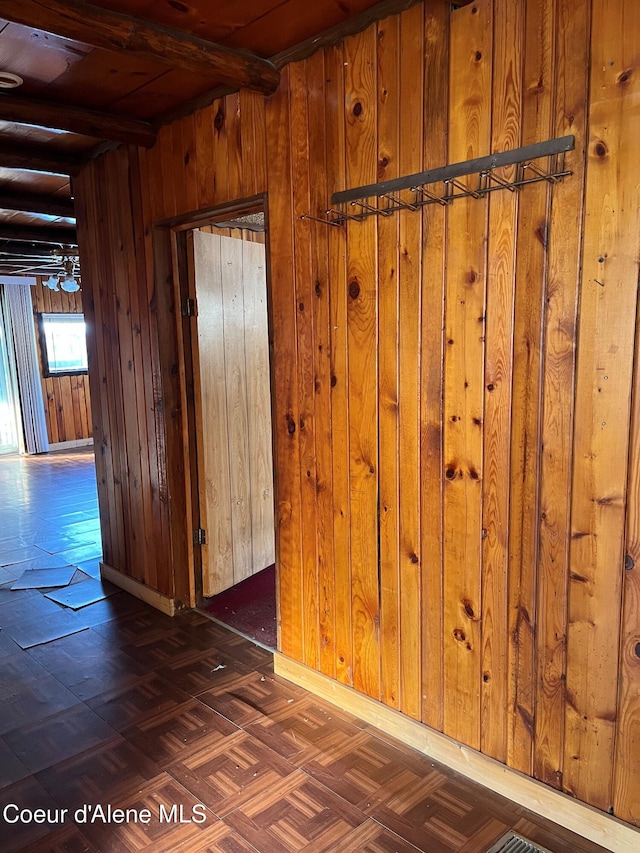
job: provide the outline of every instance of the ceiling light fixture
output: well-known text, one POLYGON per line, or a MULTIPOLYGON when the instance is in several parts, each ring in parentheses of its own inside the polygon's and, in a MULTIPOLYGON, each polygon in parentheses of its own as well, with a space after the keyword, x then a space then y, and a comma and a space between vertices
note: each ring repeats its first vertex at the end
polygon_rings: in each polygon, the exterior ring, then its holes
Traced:
POLYGON ((80 288, 80 284, 74 276, 74 271, 75 263, 73 259, 68 258, 63 262, 64 274, 60 281, 60 286, 64 291, 69 293, 78 291, 80 288))
POLYGON ((0 89, 11 89, 19 87, 24 83, 23 78, 10 72, 4 71, 0 71, 0 89))
POLYGON ((75 260, 70 257, 65 257, 63 263, 63 268, 61 272, 57 274, 51 274, 50 277, 43 282, 44 285, 53 291, 58 291, 60 287, 64 292, 72 293, 80 290, 80 283, 76 277, 75 268, 75 260))
POLYGON ((44 281, 44 285, 53 291, 57 291, 59 290, 58 286, 59 280, 58 276, 52 274, 48 279, 44 281))

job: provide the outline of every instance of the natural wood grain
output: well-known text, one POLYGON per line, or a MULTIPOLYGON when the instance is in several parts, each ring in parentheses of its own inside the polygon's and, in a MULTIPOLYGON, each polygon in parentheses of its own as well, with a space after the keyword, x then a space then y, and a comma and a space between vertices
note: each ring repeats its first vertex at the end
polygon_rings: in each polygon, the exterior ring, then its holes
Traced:
POLYGON ((223 321, 224 360, 226 386, 226 399, 231 502, 232 536, 234 560, 233 580, 235 584, 252 574, 251 535, 251 486, 249 466, 247 390, 244 332, 244 298, 242 242, 228 238, 220 238, 223 321))
MULTIPOLYGON (((486 262, 483 238, 486 228, 487 201, 467 198, 456 202, 448 212, 446 291, 446 334, 443 425, 445 478, 444 501, 444 732, 477 748, 480 744, 481 588, 482 456, 484 324, 479 321, 485 314, 486 262), (460 247, 458 234, 465 234, 464 244, 460 247)), ((449 139, 449 161, 454 162, 486 153, 489 143, 489 105, 491 78, 491 5, 485 1, 452 12, 449 113, 459 119, 451 129, 449 139)))
MULTIPOLYGON (((401 708, 400 651, 399 506, 399 441, 398 428, 399 410, 398 387, 398 321, 399 219, 395 217, 380 217, 378 224, 379 339, 378 352, 378 408, 380 469, 379 473, 380 603, 381 699, 389 707, 401 708)), ((384 180, 399 177, 400 92, 399 54, 400 44, 400 20, 394 16, 378 23, 377 59, 379 80, 378 91, 378 124, 377 179, 384 180)))
MULTIPOLYGON (((543 321, 543 301, 545 297, 548 238, 549 188, 545 183, 530 185, 521 194, 517 225, 515 303, 514 319, 509 559, 509 609, 508 696, 509 720, 507 736, 507 763, 527 774, 532 771, 533 731, 535 711, 535 648, 538 541, 540 441, 543 321)), ((521 144, 549 138, 552 125, 552 95, 555 83, 554 68, 555 0, 536 0, 525 6, 525 28, 521 144)))
MULTIPOLYGON (((442 416, 444 371, 443 366, 445 292, 445 211, 440 204, 423 208, 422 310, 421 317, 421 462, 420 467, 421 489, 422 618, 422 721, 440 731, 443 726, 443 620, 444 598, 443 559, 443 439, 442 416)), ((424 168, 436 168, 447 161, 449 35, 450 15, 437 0, 430 0, 425 5, 425 83, 423 117, 424 127, 424 168)))
POLYGON ((234 559, 232 543, 232 506, 230 480, 230 463, 226 393, 224 338, 224 322, 220 236, 199 231, 193 231, 195 289, 198 309, 197 326, 198 375, 196 380, 198 419, 202 424, 203 437, 200 505, 204 515, 202 520, 207 531, 207 565, 203 564, 203 595, 212 596, 234 584, 234 559))
POLYGON ((317 669, 319 658, 318 578, 317 571, 316 511, 317 489, 315 424, 315 369, 316 347, 314 336, 313 316, 314 290, 312 263, 312 247, 308 223, 301 222, 299 217, 309 210, 311 177, 309 166, 309 142, 308 111, 306 92, 306 62, 290 66, 291 108, 290 134, 292 153, 292 182, 294 188, 292 210, 294 229, 294 255, 298 373, 299 429, 301 496, 301 531, 304 615, 304 662, 317 669))
MULTIPOLYGON (((377 296, 376 221, 369 219, 362 223, 350 222, 347 227, 347 284, 348 290, 347 313, 350 483, 352 628, 353 634, 353 684, 356 689, 375 698, 379 696, 380 676, 379 648, 378 515, 377 345, 377 296)), ((348 186, 364 185, 375 180, 376 78, 375 32, 371 30, 354 37, 345 46, 345 62, 346 169, 348 186)))
MULTIPOLYGON (((507 600, 509 511, 509 485, 513 325, 516 219, 519 194, 503 191, 492 194, 489 201, 487 295, 485 326, 486 350, 484 385, 484 459, 482 537, 482 648, 481 747, 483 752, 501 761, 506 759, 507 647, 508 643, 507 600)), ((523 3, 498 0, 494 5, 494 41, 491 152, 511 150, 520 146, 522 79, 523 3)), ((514 170, 509 168, 502 176, 508 179, 513 178, 514 170)))
POLYGON ((579 293, 580 241, 583 219, 583 208, 587 72, 589 52, 590 9, 588 3, 561 3, 557 5, 556 65, 559 84, 556 88, 554 136, 572 133, 576 136, 575 150, 566 154, 565 164, 573 172, 571 178, 554 187, 549 228, 548 276, 545 321, 542 439, 542 453, 540 467, 540 508, 537 625, 537 673, 535 730, 534 775, 548 784, 561 788, 564 763, 564 736, 567 610, 567 594, 569 565, 574 388, 576 349, 576 320, 579 293), (584 74, 569 73, 569 66, 586 70, 584 74))
POLYGON ((247 383, 248 446, 249 458, 251 521, 252 575, 275 563, 271 402, 265 248, 261 243, 242 240, 243 263, 244 319, 244 336, 247 383))
MULTIPOLYGON (((640 355, 636 331, 636 345, 629 467, 626 539, 626 552, 624 556, 623 604, 621 627, 621 652, 618 705, 618 723, 616 737, 615 771, 613 805, 615 816, 639 826, 640 822, 640 721, 639 698, 640 670, 638 613, 640 609, 640 355)), ((636 325, 638 329, 640 321, 640 315, 636 325)))
MULTIPOLYGON (((334 555, 335 576, 336 676, 341 683, 352 685, 353 681, 353 659, 351 593, 351 555, 349 489, 349 443, 348 430, 349 418, 347 340, 347 300, 346 229, 332 227, 329 235, 330 323, 332 462, 334 555)), ((346 123, 344 107, 345 87, 343 46, 337 46, 326 52, 327 195, 346 185, 346 123)))
POLYGON ((131 143, 149 147, 154 144, 156 135, 150 124, 144 121, 82 108, 67 104, 63 105, 19 96, 12 95, 4 97, 0 105, 0 116, 3 120, 44 126, 123 143, 131 143))
MULTIPOLYGON (((590 90, 594 93, 589 112, 590 138, 587 161, 578 362, 576 379, 575 444, 572 495, 572 538, 570 560, 564 790, 579 794, 601 809, 608 809, 613 803, 613 765, 618 686, 618 667, 629 440, 630 401, 633 365, 631 355, 636 334, 639 168, 632 141, 640 130, 638 112, 627 107, 638 98, 640 78, 626 70, 636 53, 640 8, 626 0, 610 4, 593 0, 590 90)), ((622 654, 628 660, 628 647, 622 654)))
MULTIPOLYGON (((398 321, 398 338, 399 373, 398 380, 399 430, 399 536, 401 687, 401 710, 415 719, 421 718, 421 577, 422 563, 420 527, 420 397, 422 220, 414 211, 399 212, 398 321)), ((410 174, 421 170, 423 150, 422 127, 424 32, 424 15, 422 6, 417 5, 400 15, 400 94, 402 106, 398 161, 400 174, 410 174)))
POLYGON ((72 0, 63 3, 56 0, 16 2, 5 0, 1 13, 9 20, 101 48, 129 52, 142 58, 161 62, 198 74, 214 75, 220 82, 271 94, 279 84, 279 74, 271 63, 256 56, 206 41, 179 30, 173 30, 96 6, 72 0))
POLYGON ((288 137, 290 100, 288 72, 284 70, 281 88, 267 103, 266 124, 268 137, 275 141, 268 152, 267 175, 270 193, 269 202, 272 313, 274 329, 274 420, 277 481, 277 544, 279 615, 279 649, 300 661, 303 654, 303 615, 300 527, 300 465, 298 401, 295 292, 291 274, 294 261, 293 250, 293 230, 290 208, 292 202, 291 151, 288 137))
MULTIPOLYGON (((312 246, 313 316, 313 338, 315 346, 314 384, 315 402, 315 482, 319 633, 319 670, 335 678, 336 668, 335 639, 336 631, 335 565, 333 505, 331 349, 329 257, 330 234, 326 226, 311 221, 308 225, 312 246)), ((309 128, 323 128, 323 133, 309 133, 309 162, 314 164, 313 175, 309 189, 310 210, 322 210, 328 196, 327 177, 326 86, 326 66, 324 52, 318 52, 306 62, 308 98, 307 116, 309 128)))

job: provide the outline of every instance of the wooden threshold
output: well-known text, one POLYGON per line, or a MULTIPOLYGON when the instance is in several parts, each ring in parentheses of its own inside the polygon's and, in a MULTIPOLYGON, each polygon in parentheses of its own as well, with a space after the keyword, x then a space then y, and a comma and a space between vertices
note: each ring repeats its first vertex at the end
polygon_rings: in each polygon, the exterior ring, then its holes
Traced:
POLYGON ((100 571, 101 577, 148 604, 169 616, 174 616, 176 612, 175 600, 126 575, 105 563, 101 561, 100 566, 100 571))
POLYGON ((392 709, 276 651, 274 657, 274 672, 284 678, 391 735, 400 741, 496 793, 554 822, 579 835, 616 853, 637 853, 640 848, 640 831, 623 822, 520 773, 392 709))

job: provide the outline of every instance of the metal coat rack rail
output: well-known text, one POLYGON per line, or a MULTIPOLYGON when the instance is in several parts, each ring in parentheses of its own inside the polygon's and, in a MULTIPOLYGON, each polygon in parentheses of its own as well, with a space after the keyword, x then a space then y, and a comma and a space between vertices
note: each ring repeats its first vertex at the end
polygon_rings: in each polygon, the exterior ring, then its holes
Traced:
POLYGON ((565 152, 575 148, 575 137, 570 135, 479 158, 469 160, 391 180, 334 193, 331 198, 331 204, 322 217, 304 213, 299 219, 320 222, 338 227, 348 221, 362 221, 371 216, 390 216, 401 210, 416 211, 429 204, 449 205, 457 199, 466 197, 481 198, 492 192, 503 190, 514 192, 526 185, 543 181, 557 183, 572 173, 564 167, 565 152), (495 171, 513 167, 511 178, 495 171), (470 176, 477 176, 475 181, 460 181, 470 176), (537 163, 545 158, 546 164, 537 163))

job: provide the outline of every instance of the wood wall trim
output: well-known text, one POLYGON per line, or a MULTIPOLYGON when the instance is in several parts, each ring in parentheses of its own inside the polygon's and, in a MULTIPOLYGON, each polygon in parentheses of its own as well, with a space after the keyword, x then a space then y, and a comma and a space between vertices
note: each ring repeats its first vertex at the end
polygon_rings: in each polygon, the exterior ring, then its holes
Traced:
POLYGON ((176 611, 175 600, 141 583, 126 575, 105 563, 100 562, 100 573, 102 578, 112 583, 127 592, 164 613, 170 616, 174 616, 176 611))
POLYGON ((182 31, 74 0, 63 2, 56 0, 3 0, 2 17, 26 26, 52 33, 106 50, 125 52, 144 59, 170 65, 198 75, 216 76, 221 82, 270 95, 279 85, 279 73, 271 62, 249 52, 224 46, 182 31))
POLYGON ((579 835, 616 853, 637 853, 640 846, 640 831, 575 799, 505 766, 499 762, 372 699, 280 653, 274 652, 274 673, 302 687, 317 696, 354 715, 440 763, 523 807, 527 808, 579 835))

